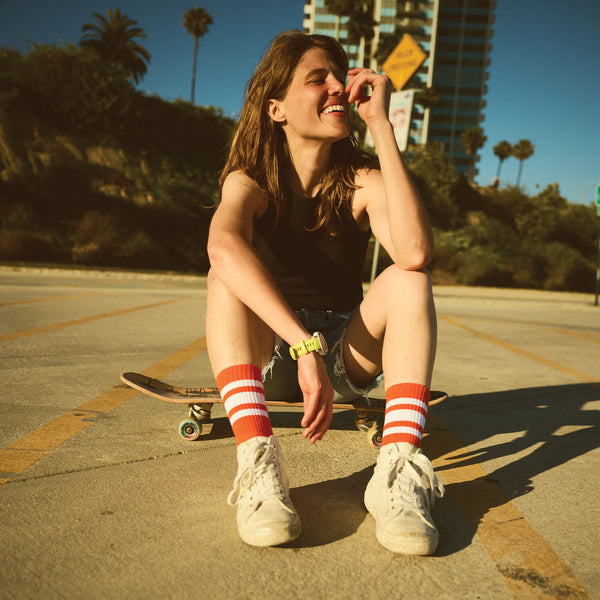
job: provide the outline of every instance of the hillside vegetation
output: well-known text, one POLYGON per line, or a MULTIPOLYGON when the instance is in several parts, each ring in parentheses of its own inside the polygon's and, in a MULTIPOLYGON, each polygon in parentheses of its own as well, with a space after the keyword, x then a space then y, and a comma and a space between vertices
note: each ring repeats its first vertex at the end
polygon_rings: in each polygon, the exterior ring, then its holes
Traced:
MULTIPOLYGON (((203 273, 207 271, 206 237, 216 195, 218 173, 223 167, 234 124, 219 109, 198 107, 183 101, 169 102, 137 92, 120 70, 98 60, 93 53, 76 47, 36 46, 26 55, 7 50, 0 51, 0 260, 7 262, 48 262, 203 273)), ((554 183, 532 198, 518 188, 477 188, 455 173, 439 146, 431 145, 410 149, 405 156, 425 202, 435 230, 437 252, 431 269, 435 282, 593 292, 599 229, 594 207, 568 203, 554 183)))
POLYGON ((0 261, 45 261, 200 272, 207 270, 206 237, 214 202, 218 172, 222 167, 235 122, 222 116, 219 109, 196 107, 180 100, 173 103, 137 92, 120 71, 98 60, 94 54, 74 47, 37 46, 25 55, 3 50, 0 59, 0 261))

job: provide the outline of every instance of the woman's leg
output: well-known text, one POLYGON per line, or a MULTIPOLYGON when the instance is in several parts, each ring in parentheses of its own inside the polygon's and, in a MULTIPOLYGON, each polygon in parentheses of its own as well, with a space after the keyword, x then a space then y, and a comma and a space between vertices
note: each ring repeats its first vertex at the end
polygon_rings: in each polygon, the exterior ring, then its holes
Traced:
POLYGON ((266 407, 261 369, 271 359, 274 337, 272 331, 228 290, 211 271, 208 280, 206 331, 210 360, 230 423, 237 441, 238 470, 233 489, 228 498, 229 504, 237 506, 237 523, 240 536, 246 543, 256 546, 273 546, 293 541, 300 533, 300 520, 289 498, 289 486, 278 443, 273 435, 266 407))
POLYGON ((430 514, 434 499, 443 493, 443 487, 434 472, 431 463, 419 450, 427 412, 436 344, 436 320, 429 275, 424 271, 405 271, 393 266, 382 273, 375 281, 349 324, 344 342, 344 355, 347 372, 357 385, 365 385, 383 370, 386 390, 386 411, 381 450, 374 473, 365 492, 365 504, 375 519, 377 538, 384 547, 399 553, 423 555, 434 553, 438 542, 438 533, 430 514))
POLYGON ((272 356, 274 336, 272 331, 236 297, 225 287, 211 270, 208 275, 208 287, 206 327, 208 350, 212 368, 215 376, 226 368, 238 364, 252 364, 260 368, 267 364, 272 356))
POLYGON ((411 382, 430 387, 435 354, 437 337, 436 318, 429 275, 424 271, 406 271, 394 266, 387 269, 374 281, 360 307, 349 323, 344 342, 344 358, 348 374, 358 387, 367 383, 383 371, 386 387, 401 383, 411 382))

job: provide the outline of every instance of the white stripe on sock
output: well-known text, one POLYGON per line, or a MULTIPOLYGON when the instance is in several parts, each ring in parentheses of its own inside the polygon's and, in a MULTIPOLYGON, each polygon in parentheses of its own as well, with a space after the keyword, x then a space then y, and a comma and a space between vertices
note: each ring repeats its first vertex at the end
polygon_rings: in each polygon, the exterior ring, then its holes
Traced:
POLYGON ((262 380, 258 379, 246 379, 242 380, 237 380, 226 385, 220 390, 221 396, 222 398, 232 390, 241 387, 258 387, 263 388, 263 384, 262 380))
POLYGON ((232 393, 224 402, 224 406, 227 413, 228 414, 237 406, 241 404, 255 404, 259 406, 265 405, 264 394, 256 392, 241 391, 236 393, 232 393))
POLYGON ((243 418, 252 416, 267 417, 268 419, 268 414, 267 410, 259 407, 254 408, 249 408, 237 411, 228 417, 232 426, 237 420, 243 418))
POLYGON ((414 410, 406 409, 397 409, 386 413, 385 418, 385 422, 407 421, 419 424, 421 427, 425 427, 426 416, 419 412, 414 410))
POLYGON ((397 399, 390 400, 386 402, 386 409, 392 409, 396 406, 404 404, 410 404, 418 407, 423 409, 423 410, 427 411, 428 407, 427 403, 418 399, 412 398, 395 398, 397 399))
POLYGON ((384 426, 384 431, 383 433, 384 437, 395 434, 409 434, 414 436, 420 439, 422 435, 422 432, 414 428, 406 426, 398 426, 388 427, 384 426))

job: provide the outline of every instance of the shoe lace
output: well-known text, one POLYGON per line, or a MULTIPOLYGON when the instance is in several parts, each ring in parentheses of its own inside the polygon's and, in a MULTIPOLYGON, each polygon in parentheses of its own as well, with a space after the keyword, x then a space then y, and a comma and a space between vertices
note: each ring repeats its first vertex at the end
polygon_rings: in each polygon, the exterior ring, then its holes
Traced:
POLYGON ((263 499, 276 497, 281 498, 284 494, 280 471, 277 465, 277 449, 275 443, 270 440, 264 444, 257 444, 250 450, 251 454, 246 458, 244 468, 238 472, 233 484, 233 488, 227 499, 227 503, 232 506, 249 492, 258 495, 259 499, 263 499))
POLYGON ((445 489, 435 473, 432 464, 426 456, 419 453, 404 455, 397 455, 391 459, 387 484, 391 494, 392 508, 400 507, 410 510, 420 517, 423 521, 428 522, 428 515, 434 503, 435 499, 443 496, 445 489))

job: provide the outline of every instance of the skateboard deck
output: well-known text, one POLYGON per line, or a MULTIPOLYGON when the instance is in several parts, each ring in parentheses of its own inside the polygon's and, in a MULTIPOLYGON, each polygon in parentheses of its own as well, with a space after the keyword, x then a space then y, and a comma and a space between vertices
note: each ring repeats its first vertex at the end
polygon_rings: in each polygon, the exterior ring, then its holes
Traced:
MULTIPOLYGON (((139 373, 127 372, 121 374, 120 379, 124 384, 145 394, 169 403, 186 404, 189 408, 189 418, 180 423, 179 430, 183 438, 187 440, 195 440, 200 436, 202 429, 202 423, 210 422, 212 405, 223 402, 216 387, 205 387, 187 388, 175 386, 139 373)), ((355 426, 361 431, 366 431, 369 442, 375 447, 380 447, 382 430, 377 422, 377 418, 385 414, 385 399, 357 397, 347 402, 334 402, 333 410, 355 410, 355 426)), ((266 406, 296 407, 303 408, 303 401, 266 400, 266 406)), ((429 406, 438 404, 447 398, 446 392, 432 391, 429 406)))

